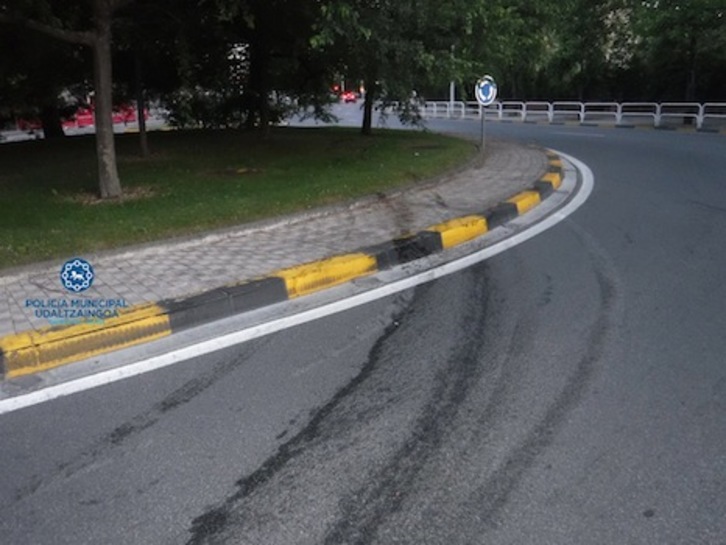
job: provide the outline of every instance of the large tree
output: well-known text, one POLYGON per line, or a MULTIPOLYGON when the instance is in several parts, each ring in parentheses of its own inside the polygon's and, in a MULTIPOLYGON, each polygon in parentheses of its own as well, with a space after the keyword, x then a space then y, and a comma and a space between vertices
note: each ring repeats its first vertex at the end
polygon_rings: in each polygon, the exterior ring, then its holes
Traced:
POLYGON ((163 81, 149 82, 161 95, 166 95, 174 124, 178 126, 245 127, 266 133, 269 126, 294 106, 312 106, 316 113, 321 114, 331 79, 332 63, 327 53, 311 47, 310 42, 320 11, 319 0, 212 0, 202 3, 192 0, 160 0, 142 2, 144 12, 143 25, 153 25, 154 16, 166 10, 170 13, 164 25, 157 25, 156 32, 142 32, 136 45, 152 36, 153 44, 143 56, 144 61, 159 67, 158 53, 163 52, 175 74, 163 81))
MULTIPOLYGON (((145 119, 146 108, 152 100, 156 104, 161 97, 169 98, 193 77, 183 80, 181 67, 189 65, 189 52, 194 51, 207 57, 205 65, 209 64, 209 54, 201 54, 200 38, 207 39, 215 33, 206 24, 210 10, 207 4, 199 4, 190 0, 137 0, 132 4, 117 12, 114 18, 114 96, 119 100, 136 103, 141 155, 145 158, 150 154, 145 119), (198 36, 194 43, 189 42, 198 36)), ((222 47, 210 55, 224 59, 226 54, 222 47)))
POLYGON ((43 1, 34 0, 0 4, 0 22, 13 24, 69 43, 87 46, 92 50, 93 58, 96 143, 100 195, 104 198, 113 198, 121 196, 122 190, 117 168, 112 119, 112 18, 115 10, 128 3, 132 0, 90 0, 84 3, 70 6, 66 3, 50 0, 43 1))
POLYGON ((726 2, 722 0, 661 0, 639 1, 631 0, 633 26, 638 37, 638 58, 647 78, 642 87, 648 87, 652 96, 657 99, 674 100, 723 100, 723 86, 726 82, 726 2))
POLYGON ((463 43, 476 38, 472 20, 479 3, 459 0, 448 2, 436 2, 429 0, 330 0, 323 3, 319 31, 313 43, 318 47, 329 47, 339 52, 339 70, 351 79, 364 81, 365 90, 363 119, 361 130, 365 135, 372 132, 372 113, 376 103, 395 105, 398 113, 405 120, 416 119, 415 90, 443 78, 447 80, 457 75, 456 50, 464 50, 463 43))
POLYGON ((234 48, 238 56, 232 59, 238 62, 237 70, 233 71, 235 81, 242 90, 242 107, 247 128, 257 128, 264 133, 279 114, 280 98, 290 101, 315 102, 329 85, 328 76, 331 69, 322 62, 327 59, 310 45, 316 23, 320 16, 320 2, 316 0, 218 0, 219 18, 225 23, 228 30, 229 47, 234 48))

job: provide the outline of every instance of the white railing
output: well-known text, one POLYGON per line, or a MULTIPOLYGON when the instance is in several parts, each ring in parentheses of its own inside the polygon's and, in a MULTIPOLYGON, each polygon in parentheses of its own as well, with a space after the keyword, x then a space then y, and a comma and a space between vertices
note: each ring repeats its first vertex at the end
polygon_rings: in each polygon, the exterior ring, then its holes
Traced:
POLYGON ((477 102, 447 101, 426 101, 421 114, 426 118, 480 118, 483 112, 487 119, 494 118, 504 121, 509 120, 530 121, 545 120, 550 123, 574 121, 584 124, 591 122, 610 122, 616 125, 647 124, 662 128, 666 128, 675 124, 695 124, 696 129, 703 129, 707 125, 726 124, 726 103, 700 103, 670 102, 664 103, 630 102, 619 103, 615 102, 541 101, 508 101, 504 100, 483 108, 477 102))

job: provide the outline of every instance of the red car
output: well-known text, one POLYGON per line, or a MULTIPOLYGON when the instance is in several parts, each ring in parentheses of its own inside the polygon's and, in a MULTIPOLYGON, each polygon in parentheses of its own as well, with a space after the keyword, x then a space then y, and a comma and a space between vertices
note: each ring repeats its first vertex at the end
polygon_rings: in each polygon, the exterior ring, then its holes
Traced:
POLYGON ((344 103, 356 103, 357 101, 357 97, 355 93, 351 91, 347 91, 342 93, 341 98, 344 103))

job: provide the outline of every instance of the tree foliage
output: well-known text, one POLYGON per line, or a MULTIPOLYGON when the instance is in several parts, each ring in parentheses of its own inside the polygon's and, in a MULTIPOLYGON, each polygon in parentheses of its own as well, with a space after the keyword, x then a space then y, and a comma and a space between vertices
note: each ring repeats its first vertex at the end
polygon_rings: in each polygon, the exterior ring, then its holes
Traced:
POLYGON ((365 89, 361 131, 370 133, 373 109, 392 106, 403 121, 416 122, 420 98, 442 98, 452 80, 458 83, 460 95, 467 99, 475 79, 487 72, 498 80, 501 97, 522 99, 637 100, 726 101, 726 0, 369 0, 81 0, 0 0, 0 46, 16 53, 0 57, 0 115, 42 114, 47 135, 59 134, 60 97, 93 79, 95 90, 100 193, 105 196, 119 196, 121 189, 116 170, 111 119, 112 92, 119 98, 134 98, 141 106, 150 97, 163 101, 172 112, 172 121, 181 126, 244 127, 265 132, 295 106, 325 116, 332 83, 341 79, 365 89), (112 81, 112 58, 117 69, 112 81))
POLYGON ((726 100, 726 0, 652 0, 632 3, 633 28, 638 36, 638 51, 636 59, 644 74, 639 87, 652 98, 668 100, 726 100))
POLYGON ((317 33, 312 42, 315 47, 332 49, 337 52, 336 69, 348 78, 363 83, 365 90, 363 133, 370 133, 373 105, 380 98, 382 107, 394 103, 401 118, 406 121, 416 121, 416 91, 442 79, 450 78, 462 67, 455 63, 454 53, 458 46, 461 50, 467 38, 472 39, 474 30, 470 22, 475 7, 472 3, 459 0, 447 2, 434 2, 419 0, 331 0, 323 4, 317 33))

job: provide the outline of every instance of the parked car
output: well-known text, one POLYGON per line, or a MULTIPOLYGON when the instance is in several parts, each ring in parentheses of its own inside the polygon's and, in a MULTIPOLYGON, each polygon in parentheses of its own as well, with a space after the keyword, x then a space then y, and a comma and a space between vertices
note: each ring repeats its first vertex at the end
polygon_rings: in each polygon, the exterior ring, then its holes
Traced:
POLYGON ((31 118, 27 119, 25 118, 17 119, 17 125, 16 123, 17 130, 24 131, 28 131, 28 132, 42 129, 42 124, 39 119, 31 118))
MULTIPOLYGON (((73 116, 65 120, 63 123, 64 128, 77 128, 92 127, 95 123, 95 116, 93 106, 88 107, 82 106, 77 109, 73 116)), ((113 107, 113 124, 125 124, 137 122, 137 112, 135 106, 128 104, 113 107)), ((145 119, 149 119, 149 112, 145 109, 145 119)))
POLYGON ((357 96, 354 92, 350 91, 346 91, 342 93, 341 98, 344 103, 356 103, 357 101, 357 96))

